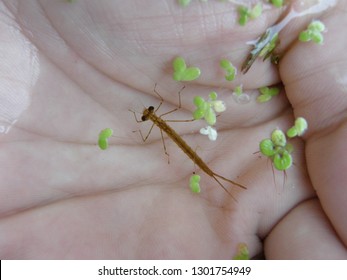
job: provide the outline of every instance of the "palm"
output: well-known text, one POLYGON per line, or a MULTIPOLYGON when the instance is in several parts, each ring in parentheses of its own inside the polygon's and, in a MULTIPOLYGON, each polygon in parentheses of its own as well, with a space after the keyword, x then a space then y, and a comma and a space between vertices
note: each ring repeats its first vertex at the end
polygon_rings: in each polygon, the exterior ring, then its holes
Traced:
MULTIPOLYGON (((154 129, 147 143, 143 144, 139 135, 131 132, 140 128, 145 133, 150 124, 137 125, 129 109, 141 112, 144 107, 160 103, 153 93, 154 84, 158 82, 158 90, 166 101, 159 111, 165 112, 177 106, 177 93, 182 86, 171 80, 168 63, 176 54, 192 53, 202 70, 209 69, 233 48, 239 64, 247 51, 241 31, 226 44, 218 44, 225 34, 216 35, 216 30, 205 30, 205 34, 195 25, 191 35, 187 20, 181 39, 174 35, 174 20, 181 10, 173 6, 171 12, 157 3, 142 16, 144 1, 114 1, 95 5, 94 1, 79 1, 73 4, 56 1, 45 4, 34 1, 19 1, 16 21, 37 50, 38 64, 33 63, 34 48, 29 56, 22 55, 17 62, 31 70, 16 79, 16 73, 3 79, 11 80, 11 86, 21 88, 26 98, 32 93, 30 107, 18 106, 22 113, 10 132, 1 137, 1 213, 0 230, 3 234, 0 250, 2 258, 231 258, 239 241, 247 243, 253 256, 261 251, 261 240, 265 238, 265 252, 268 257, 283 258, 317 258, 328 257, 321 247, 322 238, 333 258, 347 257, 343 244, 347 239, 347 228, 343 216, 343 183, 347 180, 342 167, 347 165, 343 154, 343 113, 338 116, 330 111, 343 112, 342 88, 332 84, 338 105, 330 110, 327 118, 320 120, 316 110, 326 105, 317 96, 325 96, 327 92, 320 92, 319 73, 311 71, 322 63, 318 58, 308 68, 295 58, 304 55, 311 46, 294 46, 284 57, 280 69, 290 102, 295 106, 294 114, 308 119, 312 133, 306 140, 306 163, 303 157, 303 144, 296 142, 295 165, 287 175, 284 187, 282 174, 276 173, 276 184, 268 161, 253 154, 258 148, 256 144, 278 126, 286 128, 293 122, 293 111, 284 95, 262 106, 253 102, 244 106, 235 103, 227 91, 220 88, 229 86, 215 73, 206 71, 197 83, 188 84, 182 94, 182 109, 166 117, 172 119, 189 119, 192 108, 191 101, 194 95, 205 95, 216 89, 229 108, 218 120, 220 135, 217 143, 211 143, 197 133, 202 123, 181 123, 174 126, 208 163, 212 170, 246 185, 248 190, 233 189, 237 203, 207 176, 202 177, 202 195, 191 194, 187 185, 195 166, 168 138, 165 143, 170 156, 170 165, 166 161, 158 129, 154 129), (115 134, 108 151, 100 151, 95 144, 98 132, 105 127, 113 127, 115 134), (333 124, 336 129, 320 139, 317 135, 326 130, 323 124, 333 124), (299 91, 305 90, 305 96, 315 95, 315 102, 300 99, 299 91), (306 167, 322 202, 317 201, 306 171, 306 167), (317 152, 332 141, 336 144, 323 154, 317 152), (305 226, 309 231, 299 236, 299 230, 305 226), (332 224, 324 217, 321 202, 332 224), (39 76, 34 77, 31 67, 36 67, 39 76), (195 34, 204 34, 207 38, 197 38, 195 34), (298 69, 293 76, 292 68, 298 69)), ((247 90, 278 82, 276 72, 266 64, 258 63, 241 81, 247 90)), ((17 32, 12 43, 22 52, 30 47, 17 32)), ((328 56, 323 63, 332 64, 346 57, 341 50, 328 56)), ((336 20, 344 27, 343 16, 335 10, 325 22, 336 20)), ((8 11, 15 12, 13 1, 3 1, 1 8, 8 11)), ((203 20, 195 13, 191 25, 203 20)), ((10 26, 3 23, 7 35, 12 34, 10 26)), ((11 52, 13 47, 5 45, 4 51, 11 52)), ((315 47, 317 56, 322 52, 315 47)))

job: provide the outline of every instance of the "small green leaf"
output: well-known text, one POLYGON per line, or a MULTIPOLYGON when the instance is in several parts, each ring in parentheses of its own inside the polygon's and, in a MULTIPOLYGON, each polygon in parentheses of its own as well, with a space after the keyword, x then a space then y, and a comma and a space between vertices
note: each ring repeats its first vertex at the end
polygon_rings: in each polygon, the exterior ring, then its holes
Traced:
POLYGON ((303 118, 303 117, 299 117, 295 120, 295 124, 294 125, 297 131, 298 135, 299 136, 300 136, 307 130, 308 126, 306 119, 303 118))
POLYGON ((204 117, 206 110, 211 106, 200 96, 195 96, 193 100, 194 105, 198 108, 193 112, 193 118, 196 120, 200 119, 204 117))
POLYGON ((315 20, 317 21, 314 21, 309 24, 307 29, 299 33, 299 40, 302 42, 308 42, 312 40, 314 43, 321 44, 323 43, 324 39, 322 32, 325 30, 325 26, 321 21, 315 20))
POLYGON ((192 81, 196 79, 200 76, 201 72, 199 68, 195 67, 189 67, 184 71, 182 76, 181 81, 192 81))
POLYGON ((262 154, 268 157, 272 157, 276 152, 275 150, 275 146, 271 139, 265 139, 261 141, 259 145, 260 151, 262 154))
POLYGON ((200 187, 199 183, 190 183, 190 188, 193 193, 200 193, 201 190, 200 187))
POLYGON ((248 20, 248 16, 247 15, 244 15, 240 16, 239 21, 239 23, 241 26, 245 26, 247 24, 248 20))
POLYGON ((186 65, 185 60, 181 57, 176 57, 173 61, 173 67, 175 71, 182 72, 186 69, 186 65))
POLYGON ((256 100, 258 101, 256 102, 262 103, 269 102, 267 101, 271 100, 272 96, 268 94, 262 94, 258 96, 256 100))
POLYGON ((311 38, 312 36, 312 41, 318 44, 322 44, 324 40, 324 38, 322 34, 318 32, 313 32, 311 38))
POLYGON ((200 193, 200 186, 199 184, 200 180, 200 176, 195 174, 190 177, 190 188, 193 193, 200 193))
POLYGON ((249 19, 254 19, 258 17, 262 14, 262 5, 261 3, 257 3, 251 10, 249 8, 245 6, 241 6, 238 8, 239 18, 238 23, 242 26, 246 25, 249 19))
POLYGON ((103 130, 102 130, 99 135, 100 138, 108 138, 112 136, 113 134, 113 130, 111 128, 107 128, 103 130))
POLYGON ((98 144, 100 148, 100 149, 104 150, 108 148, 108 138, 112 136, 113 134, 113 130, 109 128, 105 128, 107 129, 102 130, 99 134, 98 144))
POLYGON ((294 126, 288 129, 287 132, 287 136, 291 138, 295 137, 296 136, 302 136, 307 129, 308 127, 307 121, 303 118, 302 117, 298 117, 295 121, 294 126))
POLYGON ((282 130, 276 129, 272 132, 271 137, 271 139, 275 146, 279 146, 284 147, 286 144, 286 137, 282 130))
POLYGON ((191 81, 196 79, 200 76, 201 72, 199 68, 197 67, 191 67, 187 68, 185 60, 181 57, 176 57, 172 63, 174 71, 173 75, 173 79, 177 81, 191 81))
POLYGON ((200 76, 200 69, 196 67, 190 67, 181 72, 174 72, 173 77, 174 80, 179 81, 192 81, 196 79, 200 76))
POLYGON ((325 30, 325 26, 321 21, 317 20, 313 21, 309 24, 308 29, 314 31, 323 32, 325 30))
POLYGON ((250 259, 249 252, 248 248, 246 243, 240 243, 238 246, 237 253, 233 258, 233 260, 248 260, 250 259))
POLYGON ((262 94, 256 98, 259 103, 263 103, 268 101, 271 100, 272 97, 279 94, 279 88, 275 87, 270 88, 268 87, 261 87, 260 89, 259 87, 259 92, 262 94))
POLYGON ((275 87, 271 87, 273 88, 268 88, 268 94, 272 96, 274 96, 278 95, 280 91, 279 88, 275 87))
POLYGON ((205 105, 206 103, 206 101, 200 96, 195 96, 193 100, 194 105, 198 107, 201 107, 205 105))
POLYGON ((205 109, 197 108, 199 109, 196 109, 193 113, 193 118, 196 120, 198 120, 204 117, 205 113, 205 109))
POLYGON ((270 96, 274 96, 278 95, 280 91, 279 88, 275 87, 270 87, 272 88, 267 87, 263 87, 258 90, 263 94, 270 95, 270 96))
POLYGON ((213 91, 214 92, 210 92, 208 101, 206 101, 200 96, 195 96, 193 100, 194 105, 198 108, 193 112, 193 118, 196 120, 203 118, 204 118, 207 123, 211 126, 215 124, 216 122, 216 113, 219 113, 225 111, 226 109, 225 103, 221 100, 217 100, 218 95, 217 94, 217 93, 213 91))
POLYGON ((100 149, 104 150, 108 148, 108 143, 107 139, 103 138, 99 138, 98 142, 98 146, 99 144, 100 149))
POLYGON ((262 5, 260 2, 258 3, 254 6, 249 14, 249 16, 251 19, 255 19, 259 17, 262 13, 262 5))
POLYGON ((239 14, 239 21, 238 21, 241 26, 247 25, 245 24, 248 22, 249 16, 249 9, 245 6, 240 6, 238 10, 239 14))
POLYGON ((196 183, 200 182, 200 176, 196 174, 193 174, 190 179, 190 182, 198 182, 196 183))
POLYGON ((225 74, 225 79, 228 81, 232 81, 234 80, 236 75, 236 71, 234 69, 233 71, 228 71, 226 76, 225 74))
POLYGON ((311 40, 311 31, 307 30, 303 30, 305 31, 300 32, 299 36, 299 40, 302 42, 307 42, 311 40))
POLYGON ((174 72, 173 77, 174 80, 177 81, 181 81, 182 79, 182 72, 174 72))
POLYGON ((191 0, 178 0, 179 5, 183 6, 184 7, 190 4, 191 0))
POLYGON ((289 138, 292 138, 297 136, 298 134, 297 130, 294 125, 293 127, 289 128, 286 133, 289 138))
POLYGON ((265 86, 260 88, 259 87, 259 92, 264 95, 269 95, 269 88, 265 86))
POLYGON ((289 152, 285 150, 281 153, 279 153, 275 154, 273 159, 274 167, 278 170, 282 171, 288 169, 292 164, 292 156, 288 153, 289 152))
POLYGON ((281 0, 271 0, 271 2, 275 7, 279 8, 283 6, 283 2, 285 1, 281 0))
POLYGON ((235 79, 236 74, 237 70, 236 69, 229 60, 225 59, 223 59, 220 61, 220 65, 226 72, 225 79, 229 81, 231 81, 235 79))
POLYGON ((233 67, 232 63, 228 60, 227 59, 223 59, 220 61, 220 65, 223 69, 227 70, 231 68, 233 68, 233 67))
POLYGON ((211 126, 215 124, 216 122, 216 115, 214 111, 213 112, 212 108, 208 108, 205 112, 204 117, 208 125, 209 124, 211 126))
POLYGON ((216 92, 215 91, 211 91, 213 92, 210 92, 209 97, 212 101, 215 101, 216 100, 218 96, 216 92))

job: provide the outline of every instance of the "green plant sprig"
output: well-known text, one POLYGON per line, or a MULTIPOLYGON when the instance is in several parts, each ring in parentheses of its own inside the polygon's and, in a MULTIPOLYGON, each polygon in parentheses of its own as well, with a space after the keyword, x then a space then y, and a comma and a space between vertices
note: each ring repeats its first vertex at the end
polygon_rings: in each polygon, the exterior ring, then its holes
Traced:
POLYGON ((257 98, 257 100, 259 103, 263 103, 267 102, 273 98, 271 97, 273 97, 279 94, 280 91, 279 88, 275 87, 270 88, 268 87, 262 87, 260 88, 259 89, 260 94, 257 98))
POLYGON ((237 253, 233 258, 233 260, 249 260, 250 258, 248 247, 246 243, 239 243, 237 249, 237 253))
POLYGON ((299 33, 299 41, 303 42, 307 42, 312 41, 317 44, 323 44, 324 38, 322 34, 325 30, 325 25, 320 21, 318 20, 314 20, 316 21, 313 21, 308 25, 307 29, 299 33))
MULTIPOLYGON (((270 138, 264 139, 260 142, 259 147, 261 153, 265 156, 271 159, 274 165, 277 170, 284 171, 291 167, 293 162, 292 156, 291 154, 294 150, 293 146, 289 143, 287 143, 286 135, 283 131, 279 129, 275 129, 272 133, 270 138)), ((307 121, 303 117, 298 117, 295 121, 294 126, 287 130, 287 137, 292 138, 298 136, 302 136, 308 127, 307 121)))
POLYGON ((260 152, 271 159, 276 169, 282 171, 287 170, 292 164, 292 158, 291 153, 293 149, 292 145, 287 143, 286 137, 282 130, 276 129, 272 133, 270 138, 262 140, 259 145, 260 152))
POLYGON ((239 20, 238 21, 241 26, 245 26, 249 20, 250 19, 252 20, 258 18, 262 13, 262 4, 259 2, 251 8, 251 9, 245 6, 240 6, 238 9, 239 16, 239 20))
POLYGON ((199 68, 197 67, 187 67, 185 60, 181 57, 176 57, 173 61, 172 65, 174 70, 173 77, 174 80, 179 81, 192 81, 196 79, 200 76, 201 72, 199 68))
POLYGON ((232 81, 234 80, 237 73, 237 70, 230 61, 226 59, 222 59, 220 62, 220 67, 224 69, 226 72, 225 79, 228 81, 232 81))
POLYGON ((108 148, 108 138, 112 136, 113 134, 113 130, 111 128, 107 128, 103 130, 99 133, 98 145, 100 149, 105 150, 108 148))
POLYGON ((288 129, 286 133, 289 138, 292 138, 297 136, 301 136, 304 134, 308 127, 307 121, 303 118, 302 117, 298 117, 295 121, 294 126, 289 129, 288 129))
POLYGON ((200 188, 200 176, 196 174, 194 174, 190 177, 190 181, 189 184, 190 188, 193 193, 200 193, 201 189, 200 188))
POLYGON ((209 95, 209 99, 207 100, 200 96, 195 96, 193 100, 194 105, 196 106, 196 110, 193 113, 193 118, 196 120, 201 119, 205 119, 206 123, 211 126, 215 124, 216 122, 216 113, 224 112, 226 108, 224 102, 220 100, 217 100, 217 93, 212 91, 209 95))
POLYGON ((271 2, 270 0, 271 4, 278 8, 282 7, 284 3, 284 0, 271 0, 271 2))

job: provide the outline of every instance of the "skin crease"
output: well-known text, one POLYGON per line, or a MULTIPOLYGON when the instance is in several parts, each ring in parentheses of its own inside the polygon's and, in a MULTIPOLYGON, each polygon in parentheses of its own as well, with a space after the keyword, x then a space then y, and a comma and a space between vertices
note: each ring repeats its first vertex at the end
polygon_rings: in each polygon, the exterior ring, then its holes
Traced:
POLYGON ((248 245, 251 257, 262 254, 269 259, 347 259, 347 227, 347 152, 344 146, 347 133, 346 111, 347 105, 347 63, 345 27, 347 23, 347 2, 339 0, 335 7, 316 15, 308 15, 288 24, 280 35, 282 59, 278 68, 258 59, 246 75, 238 74, 234 83, 226 82, 218 60, 227 57, 239 68, 251 47, 244 43, 255 39, 287 13, 285 9, 269 8, 260 18, 241 27, 236 23, 237 15, 233 4, 214 1, 195 3, 183 9, 173 1, 77 1, 73 4, 62 1, 25 1, 3 0, 1 4, 1 52, 9 58, 1 67, 1 80, 14 82, 9 90, 16 94, 16 86, 21 87, 30 104, 7 134, 0 135, 0 259, 231 259, 236 253, 237 245, 242 241, 248 245), (144 106, 158 106, 159 101, 153 90, 155 83, 165 101, 158 112, 164 113, 178 106, 177 93, 184 85, 172 80, 171 60, 178 55, 184 56, 189 65, 197 66, 203 71, 199 80, 187 83, 182 93, 182 109, 164 117, 168 119, 190 119, 195 95, 206 96, 215 89, 228 108, 217 120, 218 138, 214 143, 198 133, 204 123, 196 122, 171 124, 198 153, 212 170, 246 186, 246 191, 222 182, 237 199, 237 203, 210 178, 202 172, 167 138, 165 144, 170 156, 170 165, 164 153, 159 130, 155 127, 145 145, 135 130, 149 131, 150 123, 137 124, 128 108, 137 111, 139 119, 144 106), (255 153, 261 140, 268 137, 274 128, 288 129, 297 116, 305 117, 310 127, 303 140, 294 139, 294 165, 285 176, 280 172, 273 173, 269 160, 255 153), (295 39, 313 18, 321 19, 327 26, 324 44, 300 43, 295 39), (31 85, 26 75, 18 76, 21 69, 13 64, 30 65, 30 58, 12 53, 13 48, 38 54, 38 77, 31 85), (279 96, 264 104, 255 103, 257 87, 277 84, 282 81, 284 86, 279 96), (114 130, 109 149, 102 152, 96 145, 98 133, 107 126, 114 130), (231 96, 231 89, 240 84, 251 97, 251 103, 238 105, 231 96), (192 194, 188 186, 193 170, 201 176, 201 194, 192 194))

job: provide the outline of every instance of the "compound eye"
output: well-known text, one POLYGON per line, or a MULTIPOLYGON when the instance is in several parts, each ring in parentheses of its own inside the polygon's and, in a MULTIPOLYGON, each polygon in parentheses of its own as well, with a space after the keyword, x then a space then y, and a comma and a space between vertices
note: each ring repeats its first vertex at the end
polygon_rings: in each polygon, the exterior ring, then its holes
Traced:
POLYGON ((148 109, 148 111, 153 112, 154 111, 154 107, 153 106, 149 106, 148 109))
POLYGON ((147 121, 148 119, 144 114, 141 118, 142 121, 147 121))

